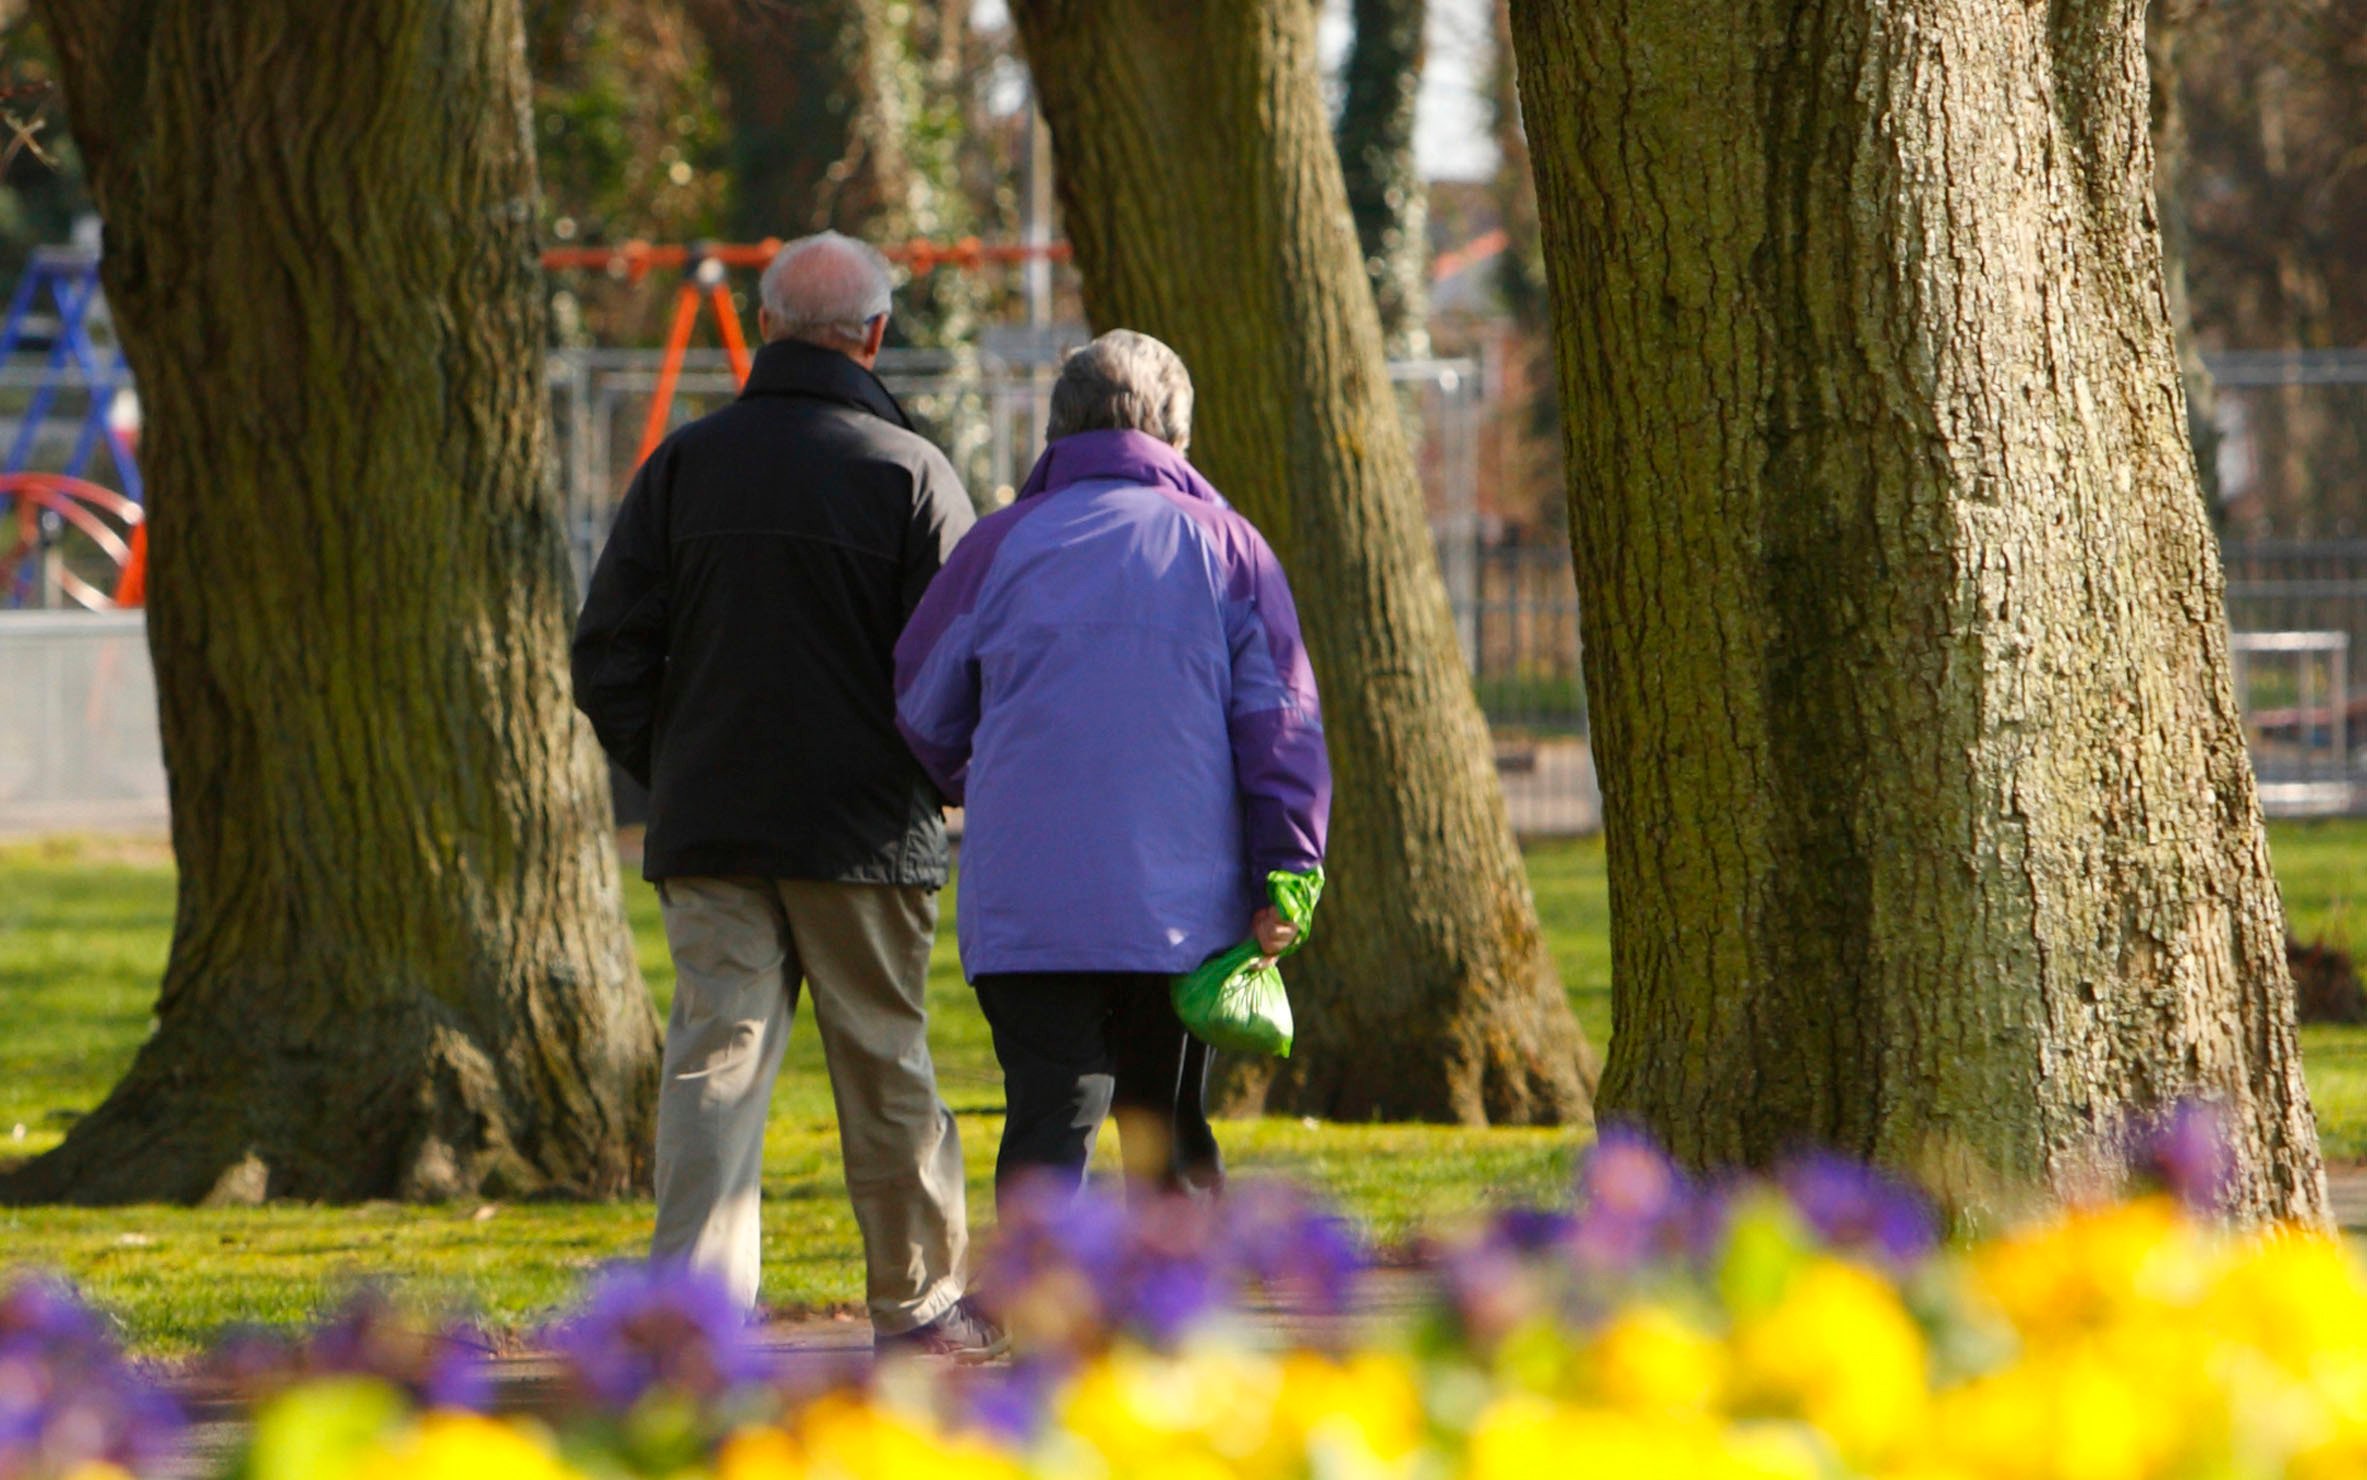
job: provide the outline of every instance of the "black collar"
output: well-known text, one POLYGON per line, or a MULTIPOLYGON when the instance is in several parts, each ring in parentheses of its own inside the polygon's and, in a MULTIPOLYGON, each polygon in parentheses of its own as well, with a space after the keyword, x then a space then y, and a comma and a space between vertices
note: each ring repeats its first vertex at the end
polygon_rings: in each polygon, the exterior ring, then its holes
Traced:
POLYGON ((777 340, 758 349, 742 396, 801 396, 835 401, 858 408, 909 431, 914 428, 902 409, 874 374, 840 352, 793 340, 777 340))

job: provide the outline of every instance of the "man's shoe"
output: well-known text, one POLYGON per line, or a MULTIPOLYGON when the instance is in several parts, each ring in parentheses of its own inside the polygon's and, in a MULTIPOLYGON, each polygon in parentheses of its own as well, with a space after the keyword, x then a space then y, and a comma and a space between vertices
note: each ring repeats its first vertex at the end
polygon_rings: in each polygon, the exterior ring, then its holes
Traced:
POLYGON ((960 1362, 984 1362, 1004 1355, 1009 1349, 1009 1336, 965 1295, 934 1321, 902 1333, 875 1336, 875 1356, 882 1359, 894 1357, 924 1357, 947 1358, 960 1362))

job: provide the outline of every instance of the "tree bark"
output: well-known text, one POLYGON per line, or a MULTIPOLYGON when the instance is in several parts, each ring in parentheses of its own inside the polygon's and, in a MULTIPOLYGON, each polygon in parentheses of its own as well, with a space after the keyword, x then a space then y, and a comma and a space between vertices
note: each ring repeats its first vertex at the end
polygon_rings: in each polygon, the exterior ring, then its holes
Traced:
POLYGON ((1230 0, 1181 7, 1152 0, 1023 0, 1013 8, 1054 142, 1059 192, 1094 325, 1133 327, 1168 340, 1191 366, 1198 395, 1194 455, 1270 538, 1291 574, 1323 696, 1338 799, 1330 853, 1334 883, 1312 945, 1289 972, 1300 1023, 1299 1051, 1262 1083, 1263 1065, 1242 1086, 1245 1102, 1334 1117, 1536 1122, 1582 1117, 1581 1040, 1549 960, 1493 768, 1491 742, 1460 657, 1356 246, 1317 76, 1311 5, 1230 0))
POLYGON ((134 0, 43 0, 108 234, 103 279, 143 398, 143 460, 154 501, 150 621, 179 873, 177 919, 153 1034, 113 1093, 53 1151, 0 1182, 0 1198, 99 1202, 619 1193, 645 1161, 655 1087, 655 1023, 624 926, 601 762, 568 701, 564 642, 573 604, 557 493, 545 475, 534 169, 520 28, 513 0, 257 0, 198 7, 134 0))
POLYGON ((2216 532, 2224 516, 2219 487, 2217 461, 2220 440, 2216 418, 2216 389, 2197 338, 2188 279, 2193 239, 2186 208, 2187 142, 2184 105, 2180 96, 2180 63, 2184 39, 2198 0, 2149 0, 2146 20, 2151 129, 2156 161, 2154 184, 2161 237, 2166 308, 2170 318, 2187 413, 2186 426, 2193 452, 2199 491, 2216 532))
POLYGON ((1544 0, 1516 7, 1523 100, 1540 181, 1570 448, 1572 518, 1611 871, 1616 1031, 1601 1092, 1602 1113, 1642 1121, 1692 1163, 1760 1162, 1810 1140, 1915 1171, 1970 1214, 2082 1181, 2126 1114, 2201 1095, 2229 1109, 2239 1215, 2322 1216, 2324 1185, 2295 1039, 2279 904, 2229 678, 2220 577, 2187 446, 2153 214, 2142 0, 1850 0, 1807 9, 1779 0, 1672 0, 1650 5, 1544 0))
POLYGON ((1381 320, 1385 346, 1390 355, 1421 358, 1429 354, 1427 194, 1414 149, 1416 107, 1424 65, 1427 0, 1353 0, 1353 37, 1343 70, 1344 95, 1336 132, 1349 206, 1381 320))

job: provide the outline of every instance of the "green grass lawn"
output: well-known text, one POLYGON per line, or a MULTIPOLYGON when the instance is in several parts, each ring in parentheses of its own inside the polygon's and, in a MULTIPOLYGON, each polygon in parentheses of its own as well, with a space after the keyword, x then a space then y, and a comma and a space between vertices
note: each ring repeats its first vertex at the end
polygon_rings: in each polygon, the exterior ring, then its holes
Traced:
MULTIPOLYGON (((300 1321, 363 1275, 391 1276, 427 1304, 464 1308, 497 1326, 525 1326, 557 1304, 592 1266, 642 1250, 652 1218, 648 1202, 436 1207, 275 1205, 261 1209, 0 1209, 0 1265, 31 1264, 66 1271, 121 1320, 134 1343, 156 1353, 188 1351, 226 1323, 300 1321)), ((174 908, 170 862, 156 853, 67 840, 0 847, 0 1122, 0 1160, 36 1153, 58 1142, 75 1117, 98 1103, 146 1036, 174 908)), ((1401 1241, 1418 1227, 1493 1204, 1551 1198, 1565 1185, 1583 1130, 1469 1130, 1437 1126, 1326 1125, 1274 1118, 1223 1123, 1219 1131, 1236 1174, 1284 1177, 1325 1190, 1378 1242, 1401 1241)), ((859 1240, 843 1194, 832 1107, 816 1038, 801 1021, 771 1109, 766 1161, 765 1300, 784 1307, 840 1307, 860 1301, 859 1240)), ((943 1094, 960 1119, 974 1230, 991 1220, 991 1165, 1000 1127, 1000 1082, 984 1021, 958 971, 949 923, 941 932, 931 971, 932 1040, 943 1094)), ((674 985, 653 893, 636 879, 627 896, 642 969, 663 1015, 674 985)), ((1591 891, 1600 933, 1600 857, 1581 850, 1557 866, 1562 890, 1591 891)))
MULTIPOLYGON (((651 1220, 648 1203, 331 1208, 296 1205, 214 1212, 176 1208, 0 1210, 0 1264, 42 1265, 69 1273, 119 1318, 133 1343, 153 1353, 186 1352, 226 1323, 300 1321, 360 1276, 392 1276, 418 1301, 470 1310, 500 1327, 526 1326, 560 1302, 589 1267, 640 1250, 651 1220)), ((98 1103, 144 1036, 170 930, 174 890, 169 862, 154 852, 67 841, 0 847, 0 1153, 4 1159, 54 1146, 74 1117, 98 1103)), ((1323 1124, 1273 1117, 1219 1128, 1237 1173, 1288 1177, 1324 1190, 1377 1241, 1401 1240, 1418 1226, 1507 1201, 1552 1197, 1563 1184, 1584 1132, 1323 1124)), ((859 1300, 858 1242, 841 1186, 829 1096, 814 1036, 800 1027, 772 1111, 766 1159, 766 1299, 781 1306, 839 1307, 859 1300)), ((1530 851, 1530 870, 1557 964, 1581 1023, 1599 1048, 1610 1034, 1608 907, 1600 842, 1545 845, 1530 851)), ((948 926, 931 968, 932 1037, 945 1096, 961 1120, 974 1226, 986 1229, 1001 1094, 984 1024, 958 974, 948 926)), ((2367 823, 2278 826, 2271 840, 2296 933, 2346 946, 2353 880, 2367 870, 2367 823)), ((2367 1029, 2312 1028, 2304 1032, 2306 1060, 2330 1157, 2367 1158, 2367 1029)), ((653 895, 636 881, 629 902, 643 971, 662 1012, 673 987, 653 895)))

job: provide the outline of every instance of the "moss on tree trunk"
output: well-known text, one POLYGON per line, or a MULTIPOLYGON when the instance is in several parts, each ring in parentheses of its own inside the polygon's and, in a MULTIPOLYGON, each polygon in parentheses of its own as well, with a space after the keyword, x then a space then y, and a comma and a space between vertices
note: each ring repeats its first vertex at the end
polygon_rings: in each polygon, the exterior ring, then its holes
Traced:
POLYGON ((114 1093, 53 1152, 0 1181, 5 1199, 82 1201, 407 1197, 625 1190, 644 1161, 655 1085, 655 1021, 624 929, 602 766, 566 695, 565 631, 573 606, 556 490, 545 475, 533 170, 520 28, 512 0, 244 0, 232 6, 57 0, 38 7, 56 45, 108 237, 103 278, 143 397, 143 461, 154 500, 150 622, 180 878, 175 928, 153 1034, 114 1093))
POLYGON ((1241 1066, 1244 1098, 1277 1109, 1339 1117, 1518 1122, 1565 1121, 1586 1113, 1579 1034, 1549 959, 1494 771, 1491 741, 1461 658, 1385 364, 1317 77, 1312 6, 1233 0, 1178 6, 1158 0, 1023 0, 1013 7, 1054 142, 1060 197, 1096 327, 1131 326, 1169 341, 1188 362, 1198 394, 1193 456, 1271 539, 1291 575, 1323 697, 1337 792, 1330 863, 1334 882, 1314 942, 1289 972, 1299 1015, 1298 1053, 1278 1067, 1241 1066))
POLYGON ((1609 827, 1616 1023, 1601 1108, 1648 1124, 1692 1162, 1763 1161, 1807 1139, 1917 1170, 1971 1211, 2080 1182, 2125 1115, 2189 1095, 2231 1108, 2239 1213, 2317 1216, 2325 1204, 2313 1121, 2299 1067, 2280 911, 2229 676, 2220 577, 2189 454, 2156 238, 2142 0, 1853 0, 1810 8, 1765 0, 1542 1, 1515 6, 1523 102, 1538 172, 1557 325, 1590 704, 1609 827))

